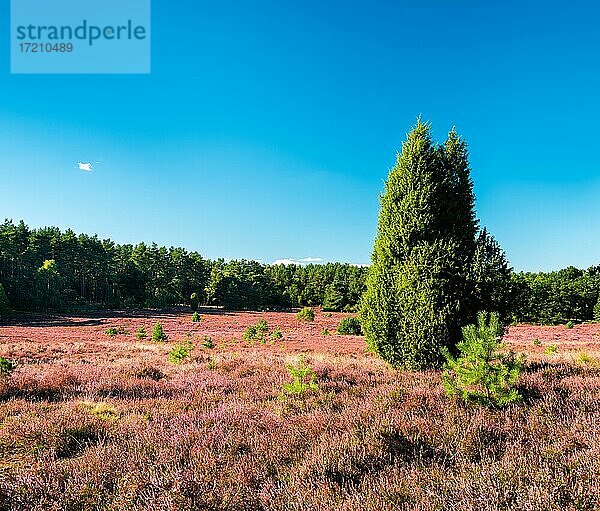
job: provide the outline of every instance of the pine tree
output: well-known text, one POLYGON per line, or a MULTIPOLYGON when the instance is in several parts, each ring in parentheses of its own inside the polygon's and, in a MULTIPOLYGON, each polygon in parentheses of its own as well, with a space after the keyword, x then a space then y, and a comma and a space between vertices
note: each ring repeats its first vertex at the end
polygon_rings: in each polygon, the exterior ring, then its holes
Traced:
POLYGON ((61 303, 60 291, 61 287, 61 277, 58 271, 57 265, 54 259, 45 260, 41 267, 37 269, 37 283, 40 306, 45 313, 50 309, 60 309, 61 303))
POLYGON ((164 333, 162 323, 158 322, 154 325, 152 333, 152 340, 156 342, 164 342, 168 340, 168 336, 164 333))
POLYGON ((333 311, 338 312, 342 310, 344 306, 345 299, 342 290, 341 286, 335 278, 334 281, 327 288, 325 292, 322 308, 323 308, 323 311, 333 311))
POLYGON ((443 347, 452 346, 460 337, 460 328, 471 320, 473 315, 472 292, 468 285, 468 275, 475 247, 476 219, 466 146, 453 130, 444 146, 438 148, 432 143, 430 126, 419 120, 415 128, 409 133, 395 164, 389 175, 381 202, 377 235, 365 293, 362 298, 360 315, 366 340, 370 348, 394 366, 415 369, 438 365, 443 361, 443 347))
POLYGON ((593 320, 596 322, 600 322, 600 294, 594 306, 593 311, 593 320))
POLYGON ((518 401, 522 398, 515 387, 524 366, 524 355, 515 357, 513 353, 505 353, 502 340, 503 327, 496 313, 489 314, 482 312, 478 315, 477 324, 472 324, 463 328, 463 340, 457 345, 460 355, 456 359, 446 350, 446 370, 443 375, 443 383, 448 395, 457 397, 465 401, 487 406, 501 407, 518 401))
POLYGON ((0 282, 0 323, 5 321, 8 314, 10 310, 10 303, 5 292, 3 285, 0 282))
POLYGON ((504 252, 493 236, 485 228, 480 231, 477 239, 476 248, 471 269, 471 279, 474 292, 475 309, 479 311, 497 312, 501 321, 505 326, 510 320, 510 300, 512 289, 511 279, 512 269, 509 265, 504 252))

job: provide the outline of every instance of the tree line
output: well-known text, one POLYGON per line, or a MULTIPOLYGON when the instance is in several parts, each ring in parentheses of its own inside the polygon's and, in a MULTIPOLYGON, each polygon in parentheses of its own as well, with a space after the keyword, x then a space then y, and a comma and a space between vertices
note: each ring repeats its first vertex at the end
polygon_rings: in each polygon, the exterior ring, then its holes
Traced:
MULTIPOLYGON (((0 315, 6 315, 9 308, 25 311, 64 311, 90 306, 111 308, 132 307, 161 307, 175 305, 215 305, 233 309, 260 309, 282 307, 318 306, 331 311, 354 311, 363 293, 368 269, 347 264, 332 263, 319 265, 268 265, 246 260, 210 260, 181 248, 160 247, 155 244, 120 245, 111 241, 52 227, 30 230, 22 221, 16 224, 7 219, 0 227, 0 315)), ((477 263, 473 268, 476 294, 508 321, 547 324, 561 324, 570 321, 600 321, 600 265, 583 270, 572 267, 552 272, 513 272, 507 264, 501 248, 484 228, 476 239, 477 263)))
POLYGON ((514 322, 521 322, 545 324, 562 324, 570 321, 581 322, 594 320, 600 322, 600 264, 584 270, 572 267, 550 272, 521 272, 512 274, 512 317, 514 322))
POLYGON ((363 292, 367 268, 346 264, 332 263, 320 265, 269 265, 249 260, 210 260, 181 248, 159 246, 155 244, 118 244, 113 241, 54 227, 31 229, 22 221, 16 223, 7 219, 0 226, 0 288, 0 307, 26 311, 63 311, 92 306, 112 308, 129 307, 162 307, 174 305, 215 305, 233 309, 259 309, 279 307, 321 306, 329 310, 353 310, 363 292))

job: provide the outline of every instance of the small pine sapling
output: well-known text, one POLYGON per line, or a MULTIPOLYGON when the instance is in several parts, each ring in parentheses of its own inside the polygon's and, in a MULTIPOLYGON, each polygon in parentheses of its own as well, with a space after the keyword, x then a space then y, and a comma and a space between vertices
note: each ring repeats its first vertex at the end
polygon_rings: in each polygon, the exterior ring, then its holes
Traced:
POLYGON ((183 342, 175 345, 171 350, 168 355, 168 361, 174 364, 179 364, 183 361, 190 356, 191 352, 194 350, 195 346, 189 339, 183 342))
POLYGON ((243 339, 246 341, 251 341, 257 338, 257 333, 256 326, 254 325, 249 325, 245 330, 243 334, 243 339))
POLYGON ((211 349, 215 347, 214 341, 213 340, 211 336, 206 335, 203 337, 203 341, 202 345, 204 348, 211 349))
POLYGON ((154 326, 152 333, 152 340, 156 342, 164 342, 168 340, 168 335, 164 334, 163 327, 161 322, 157 322, 154 326))
POLYGON ((259 335, 261 338, 267 333, 269 329, 268 324, 266 321, 261 319, 256 324, 256 331, 259 335))
POLYGON ((310 390, 315 391, 319 389, 316 379, 316 374, 310 365, 307 364, 305 359, 301 355, 296 365, 291 365, 287 366, 292 379, 292 383, 284 383, 282 386, 282 392, 284 396, 289 395, 294 395, 300 397, 310 390))
POLYGON ((524 356, 520 354, 517 358, 512 352, 507 353, 503 352, 504 345, 501 340, 503 332, 503 328, 496 313, 489 315, 483 312, 478 314, 477 325, 468 325, 462 329, 463 339, 457 346, 459 354, 456 359, 445 349, 446 369, 442 376, 443 384, 448 395, 457 397, 464 401, 491 407, 501 407, 521 401, 521 396, 515 387, 524 367, 524 356))
POLYGON ((9 376, 13 371, 16 367, 16 364, 10 360, 6 358, 0 356, 0 377, 5 376, 9 376))
POLYGON ((315 313, 313 309, 309 307, 305 307, 297 313, 296 318, 301 321, 311 322, 314 321, 315 317, 315 313))

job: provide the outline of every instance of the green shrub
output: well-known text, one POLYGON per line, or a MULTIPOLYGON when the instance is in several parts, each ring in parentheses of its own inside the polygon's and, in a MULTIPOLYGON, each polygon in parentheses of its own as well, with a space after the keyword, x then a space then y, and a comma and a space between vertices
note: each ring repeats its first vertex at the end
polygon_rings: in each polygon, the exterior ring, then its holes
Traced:
POLYGON ((112 337, 114 337, 118 335, 125 334, 127 333, 124 327, 120 326, 118 327, 110 327, 104 332, 107 336, 112 337))
POLYGON ((141 340, 145 339, 147 336, 147 334, 144 326, 141 326, 137 329, 136 334, 136 339, 141 340))
POLYGON ((331 336, 331 333, 328 328, 323 328, 321 332, 321 335, 326 336, 331 336))
POLYGON ((257 339, 258 335, 257 330, 255 325, 249 325, 244 331, 243 335, 243 339, 246 341, 251 341, 255 339, 257 339))
POLYGON ((281 327, 275 327, 271 334, 271 339, 274 340, 278 340, 283 338, 283 334, 280 328, 281 327))
POLYGON ((544 352, 547 355, 555 354, 558 350, 558 346, 556 344, 552 344, 547 346, 544 352))
POLYGON ((533 344, 536 346, 541 346, 542 343, 540 339, 537 338, 533 340, 533 344))
POLYGON ((463 340, 457 344, 459 355, 456 359, 445 349, 446 369, 442 376, 444 386, 448 395, 457 397, 466 402, 471 402, 487 406, 500 407, 520 401, 521 397, 515 387, 524 367, 524 356, 515 357, 512 352, 507 354, 502 352, 504 345, 501 341, 503 330, 498 314, 494 313, 489 316, 485 313, 479 313, 476 325, 468 325, 462 329, 463 340))
POLYGON ((194 350, 195 346, 191 341, 188 340, 181 343, 175 344, 168 354, 168 359, 170 363, 176 364, 180 363, 190 356, 190 353, 194 350))
POLYGON ((16 367, 16 364, 10 360, 0 356, 0 377, 3 376, 9 376, 13 371, 16 367))
POLYGON ((316 374, 312 368, 307 364, 303 356, 300 356, 296 365, 291 365, 287 366, 289 372, 292 379, 292 383, 284 383, 282 386, 282 396, 292 395, 300 397, 310 390, 318 390, 319 388, 316 382, 316 374))
POLYGON ((245 330, 243 334, 243 339, 247 341, 260 340, 265 340, 265 337, 269 330, 268 323, 264 320, 260 320, 254 325, 249 325, 245 330))
POLYGON ((269 331, 268 323, 265 320, 261 319, 256 324, 256 330, 259 335, 261 335, 261 337, 269 331))
POLYGON ((163 327, 161 322, 157 322, 154 326, 153 328, 152 335, 152 340, 156 342, 164 342, 168 340, 168 335, 164 334, 163 327))
POLYGON ((192 319, 191 317, 192 322, 199 322, 201 321, 201 317, 199 313, 195 312, 192 315, 192 319))
POLYGON ((343 335, 362 335, 362 330, 360 322, 357 317, 346 317, 341 320, 339 324, 337 329, 337 333, 343 335))
POLYGON ((205 348, 210 349, 214 348, 215 345, 213 340, 211 336, 206 335, 203 337, 203 341, 202 346, 205 348))
POLYGON ((574 325, 572 321, 568 321, 565 326, 566 326, 567 329, 571 329, 575 326, 574 325))
POLYGON ((305 321, 310 322, 314 321, 315 317, 315 313, 313 309, 309 307, 305 307, 297 313, 296 318, 301 321, 305 321))

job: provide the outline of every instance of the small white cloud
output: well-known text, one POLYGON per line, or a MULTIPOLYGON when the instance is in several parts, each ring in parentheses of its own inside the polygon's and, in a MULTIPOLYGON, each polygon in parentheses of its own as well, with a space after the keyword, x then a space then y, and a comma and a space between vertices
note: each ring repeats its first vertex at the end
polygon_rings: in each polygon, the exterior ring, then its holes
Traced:
POLYGON ((79 170, 88 171, 92 171, 93 169, 92 163, 88 162, 89 163, 79 162, 77 163, 79 170))
POLYGON ((302 266, 313 263, 319 263, 324 261, 324 258, 314 257, 307 257, 302 259, 288 258, 280 259, 273 262, 274 265, 280 264, 285 265, 297 265, 302 266))
POLYGON ((278 259, 271 264, 276 265, 300 265, 301 263, 302 262, 293 259, 286 258, 282 259, 278 259))
POLYGON ((323 260, 323 258, 317 257, 307 257, 302 259, 299 261, 306 263, 313 263, 322 262, 323 260))

